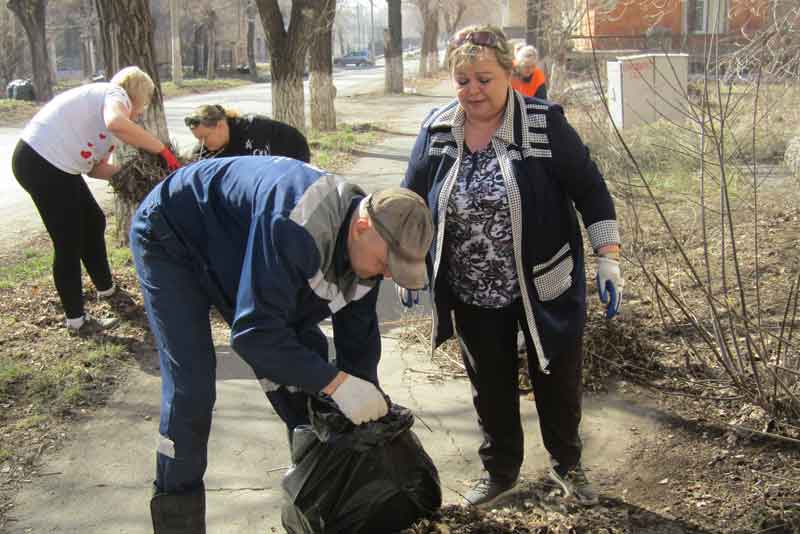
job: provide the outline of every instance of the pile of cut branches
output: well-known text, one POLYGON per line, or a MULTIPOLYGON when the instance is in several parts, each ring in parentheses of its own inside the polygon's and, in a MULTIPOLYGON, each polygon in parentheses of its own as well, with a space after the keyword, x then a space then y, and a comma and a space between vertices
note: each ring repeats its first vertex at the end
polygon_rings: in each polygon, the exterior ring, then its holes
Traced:
MULTIPOLYGON (((121 244, 127 243, 127 238, 130 225, 130 219, 141 202, 158 182, 167 177, 170 172, 165 162, 159 155, 140 150, 130 152, 129 156, 124 159, 120 170, 109 181, 115 195, 115 204, 114 209, 117 220, 116 237, 121 244)), ((173 153, 178 154, 175 146, 167 145, 173 153)), ((181 165, 192 161, 180 158, 181 165)))
MULTIPOLYGON (((137 150, 124 160, 120 170, 110 179, 110 183, 118 200, 130 204, 137 205, 141 202, 154 186, 168 175, 169 171, 164 160, 158 155, 141 150, 137 150)), ((170 150, 175 154, 175 147, 169 146, 170 150)), ((187 162, 181 161, 182 165, 187 162)))

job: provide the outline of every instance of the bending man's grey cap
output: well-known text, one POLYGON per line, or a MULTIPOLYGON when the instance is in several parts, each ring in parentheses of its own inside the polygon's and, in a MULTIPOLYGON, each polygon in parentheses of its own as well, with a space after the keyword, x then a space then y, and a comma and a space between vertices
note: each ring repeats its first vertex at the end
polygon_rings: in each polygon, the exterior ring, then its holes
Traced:
POLYGON ((409 189, 394 187, 371 194, 367 198, 367 211, 376 230, 389 246, 388 259, 388 267, 394 281, 402 287, 410 289, 421 289, 425 287, 427 278, 425 260, 432 242, 434 230, 431 213, 424 201, 421 197, 409 189))

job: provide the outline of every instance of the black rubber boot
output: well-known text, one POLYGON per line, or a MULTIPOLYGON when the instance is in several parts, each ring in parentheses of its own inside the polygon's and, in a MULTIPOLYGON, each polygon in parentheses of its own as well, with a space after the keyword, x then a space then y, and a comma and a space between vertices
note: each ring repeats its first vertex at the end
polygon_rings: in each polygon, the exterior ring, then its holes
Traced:
POLYGON ((152 498, 150 504, 154 534, 206 534, 205 515, 205 491, 202 487, 192 492, 177 494, 156 493, 152 498))

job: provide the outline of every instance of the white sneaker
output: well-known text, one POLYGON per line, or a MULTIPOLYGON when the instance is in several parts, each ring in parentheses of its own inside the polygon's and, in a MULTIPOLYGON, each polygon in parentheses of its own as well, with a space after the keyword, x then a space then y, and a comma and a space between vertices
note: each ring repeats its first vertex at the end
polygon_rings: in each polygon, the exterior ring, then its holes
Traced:
POLYGON ((114 327, 120 321, 116 318, 96 318, 87 313, 83 317, 76 319, 66 319, 66 325, 68 332, 72 335, 91 335, 114 327))
POLYGON ((117 288, 116 284, 112 283, 112 285, 109 289, 105 290, 97 290, 97 295, 99 299, 102 299, 110 297, 114 295, 117 289, 117 288))

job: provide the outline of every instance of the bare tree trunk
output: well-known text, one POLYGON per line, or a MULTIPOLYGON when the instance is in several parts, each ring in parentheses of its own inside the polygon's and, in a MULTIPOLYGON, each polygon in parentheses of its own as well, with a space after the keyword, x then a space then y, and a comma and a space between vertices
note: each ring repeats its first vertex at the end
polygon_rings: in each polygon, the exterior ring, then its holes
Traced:
POLYGON ((181 14, 178 0, 169 0, 170 20, 171 44, 171 53, 172 81, 177 85, 181 85, 183 80, 183 69, 181 53, 180 24, 180 20, 181 14))
MULTIPOLYGON (((96 4, 103 45, 104 59, 109 77, 125 66, 135 65, 149 74, 155 84, 155 91, 145 116, 145 127, 165 143, 169 140, 163 104, 163 97, 155 59, 155 52, 153 42, 153 26, 148 0, 96 0, 96 4)), ((115 215, 117 220, 116 237, 120 243, 127 244, 131 217, 137 206, 118 197, 115 202, 115 215)))
POLYGON ((213 80, 216 76, 216 28, 217 16, 213 9, 209 8, 207 14, 206 30, 207 42, 207 61, 206 76, 208 80, 213 80))
POLYGON ((544 57, 545 53, 542 41, 541 43, 543 17, 541 16, 543 12, 543 5, 542 0, 527 0, 526 11, 526 43, 535 47, 539 52, 540 57, 544 57))
POLYGON ((553 6, 549 4, 545 4, 545 0, 527 0, 526 25, 526 43, 536 47, 539 55, 539 66, 544 72, 548 91, 551 95, 557 92, 557 85, 560 81, 557 76, 561 66, 565 65, 566 59, 566 50, 562 50, 556 44, 552 47, 557 57, 550 57, 551 41, 556 39, 555 35, 558 31, 548 22, 552 15, 548 8, 552 10, 553 6))
POLYGON ((800 132, 798 135, 790 140, 787 145, 784 156, 784 162, 791 172, 796 178, 800 179, 800 132))
POLYGON ((466 4, 466 0, 458 0, 454 2, 449 2, 443 5, 443 18, 448 39, 452 36, 459 27, 463 16, 467 8, 466 4))
POLYGON ((48 38, 48 54, 49 60, 50 77, 54 83, 57 81, 57 53, 55 41, 51 32, 50 40, 48 38))
POLYGON ((419 78, 429 78, 434 74, 438 67, 438 52, 437 48, 438 30, 438 23, 440 11, 438 0, 416 0, 416 4, 419 10, 423 24, 422 44, 419 65, 419 78))
POLYGON ((339 56, 344 56, 346 53, 344 41, 344 37, 343 32, 341 27, 337 27, 336 31, 338 36, 339 52, 339 56))
MULTIPOLYGON (((16 72, 22 61, 22 53, 24 45, 18 34, 14 16, 13 18, 7 9, 0 9, 0 48, 4 51, 0 56, 0 90, 4 90, 7 83, 14 79, 16 72)), ((3 92, 0 99, 6 94, 3 92)))
POLYGON ((369 0, 370 6, 370 19, 369 42, 370 58, 374 63, 376 60, 375 46, 374 23, 374 0, 369 0))
POLYGON ((203 72, 206 62, 204 53, 205 49, 203 37, 204 38, 203 25, 196 25, 194 31, 193 54, 193 71, 195 76, 197 76, 203 72))
POLYGON ((318 131, 332 131, 336 129, 336 115, 334 103, 336 92, 332 76, 332 50, 333 24, 335 16, 336 0, 317 0, 314 18, 317 25, 313 32, 310 53, 310 100, 311 128, 318 131))
POLYGON ((402 38, 402 5, 401 0, 387 0, 388 6, 388 30, 384 33, 385 55, 385 89, 386 93, 403 94, 403 83, 402 38))
POLYGON ((272 106, 274 117, 278 120, 289 124, 301 131, 305 131, 303 80, 304 66, 309 44, 308 34, 313 10, 308 0, 293 0, 288 31, 284 26, 283 17, 277 0, 256 0, 268 42, 271 61, 272 91, 272 106))
POLYGON ((438 6, 431 14, 431 20, 429 33, 428 56, 428 70, 429 76, 433 76, 438 70, 438 47, 439 25, 439 14, 440 10, 438 6))
POLYGON ((302 132, 305 132, 304 100, 303 91, 303 75, 293 69, 280 65, 276 65, 272 55, 272 102, 273 114, 276 120, 290 124, 302 132))
POLYGON ((428 20, 430 16, 429 7, 433 0, 416 0, 416 4, 420 14, 423 25, 421 40, 420 55, 418 70, 418 78, 428 78, 429 76, 428 68, 429 40, 429 22, 428 20))
POLYGON ((247 52, 248 64, 252 81, 257 82, 258 78, 257 65, 255 57, 255 35, 256 31, 255 26, 255 14, 256 9, 254 3, 250 0, 248 3, 246 10, 247 22, 247 52))
POLYGON ((7 6, 17 17, 25 30, 30 45, 36 98, 40 103, 52 99, 54 79, 52 75, 45 30, 47 0, 9 0, 7 6))
POLYGON ((83 76, 87 79, 92 77, 96 71, 96 62, 94 38, 93 22, 95 18, 94 9, 91 0, 81 0, 80 8, 81 14, 81 63, 83 76))
POLYGON ((145 122, 146 127, 163 141, 169 141, 163 105, 163 98, 158 71, 157 71, 153 41, 153 24, 147 0, 96 0, 96 4, 102 38, 104 45, 104 58, 109 78, 124 66, 135 65, 147 72, 155 84, 155 92, 146 113, 145 122))

